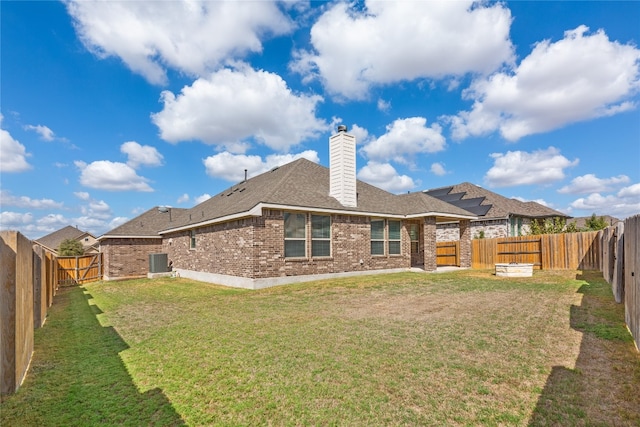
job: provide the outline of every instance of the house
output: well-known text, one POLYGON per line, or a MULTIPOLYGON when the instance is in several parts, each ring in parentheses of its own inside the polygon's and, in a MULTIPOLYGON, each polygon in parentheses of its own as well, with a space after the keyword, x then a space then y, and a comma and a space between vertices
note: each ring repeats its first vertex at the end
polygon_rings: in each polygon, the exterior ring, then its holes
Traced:
POLYGON ((124 279, 146 277, 149 270, 149 255, 162 252, 163 248, 162 237, 159 233, 163 230, 172 226, 173 224, 186 209, 160 207, 156 206, 133 219, 117 227, 98 238, 100 245, 100 250, 103 254, 103 280, 124 279))
MULTIPOLYGON (((466 182, 456 185, 438 188, 424 191, 426 194, 465 209, 476 215, 477 219, 471 220, 471 234, 473 238, 485 237, 492 238, 526 235, 530 229, 530 225, 533 220, 543 220, 557 217, 565 219, 570 217, 560 212, 535 202, 524 202, 514 199, 508 198, 471 183, 466 182)), ((454 241, 459 239, 459 231, 457 222, 438 223, 437 232, 437 241, 454 241)))
MULTIPOLYGON (((105 256, 105 276, 113 279, 132 272, 122 264, 132 262, 142 262, 143 256, 155 251, 168 254, 176 274, 198 280, 251 289, 316 279, 381 272, 405 271, 416 267, 430 272, 436 269, 436 223, 456 222, 463 231, 461 241, 461 267, 470 267, 471 244, 470 221, 477 217, 470 212, 421 192, 395 195, 356 179, 355 138, 341 125, 337 134, 330 137, 330 168, 325 167, 304 159, 300 159, 239 183, 190 209, 163 213, 154 208, 99 238, 105 256)), ((141 264, 135 271, 140 274, 147 266, 141 264)))
MULTIPOLYGON (((587 221, 593 217, 591 216, 584 217, 576 217, 572 218, 572 222, 575 222, 577 229, 586 229, 587 225, 587 221)), ((599 220, 601 217, 608 226, 612 226, 621 221, 623 221, 615 217, 608 215, 604 215, 600 216, 596 216, 599 220)))
POLYGON ((58 248, 63 241, 69 239, 75 240, 81 243, 84 249, 85 254, 98 253, 98 242, 95 236, 88 232, 84 231, 72 226, 67 226, 33 241, 54 254, 58 255, 58 248))

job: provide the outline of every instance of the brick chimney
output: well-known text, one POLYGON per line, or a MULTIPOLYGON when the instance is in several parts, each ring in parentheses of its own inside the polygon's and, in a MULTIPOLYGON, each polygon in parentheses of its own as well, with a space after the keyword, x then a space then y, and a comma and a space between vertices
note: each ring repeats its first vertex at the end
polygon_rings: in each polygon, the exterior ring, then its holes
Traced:
POLYGON ((354 136, 347 133, 347 127, 344 125, 339 125, 337 134, 331 136, 329 141, 330 145, 330 196, 335 197, 344 207, 357 207, 356 179, 356 140, 354 136))

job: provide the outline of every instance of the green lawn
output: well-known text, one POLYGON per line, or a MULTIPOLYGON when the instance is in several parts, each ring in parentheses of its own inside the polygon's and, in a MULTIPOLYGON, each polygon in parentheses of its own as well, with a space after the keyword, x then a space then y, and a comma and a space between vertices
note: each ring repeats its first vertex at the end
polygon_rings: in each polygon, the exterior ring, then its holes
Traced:
POLYGON ((61 288, 44 327, 36 331, 34 359, 27 379, 18 393, 5 399, 0 408, 0 424, 13 426, 158 425, 335 425, 364 426, 387 425, 640 425, 640 357, 624 324, 623 306, 614 304, 609 287, 596 272, 534 272, 534 278, 510 279, 495 277, 488 271, 466 271, 442 274, 400 273, 284 286, 257 291, 236 290, 177 278, 92 283, 83 287, 61 288))

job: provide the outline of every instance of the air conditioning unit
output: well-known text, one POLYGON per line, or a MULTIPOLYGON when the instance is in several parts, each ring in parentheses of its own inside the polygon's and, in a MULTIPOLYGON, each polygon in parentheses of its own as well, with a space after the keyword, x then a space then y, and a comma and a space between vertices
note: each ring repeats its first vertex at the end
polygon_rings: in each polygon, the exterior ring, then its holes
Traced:
POLYGON ((164 253, 157 253, 153 254, 149 254, 149 273, 157 273, 168 272, 168 254, 164 253))

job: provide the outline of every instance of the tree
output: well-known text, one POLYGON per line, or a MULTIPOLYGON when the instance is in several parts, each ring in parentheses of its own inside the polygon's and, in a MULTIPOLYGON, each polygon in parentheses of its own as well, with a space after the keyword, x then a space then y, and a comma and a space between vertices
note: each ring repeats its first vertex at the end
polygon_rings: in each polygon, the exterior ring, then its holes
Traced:
POLYGON ((552 234, 576 232, 578 231, 575 221, 566 225, 566 219, 561 217, 554 217, 552 218, 546 218, 542 221, 538 219, 535 219, 531 222, 529 235, 552 234))
POLYGON ((64 239, 60 244, 58 249, 58 253, 62 256, 79 256, 84 254, 84 249, 82 243, 76 240, 72 239, 64 239))
POLYGON ((608 225, 604 217, 602 216, 598 217, 597 218, 595 213, 593 213, 592 216, 585 221, 586 230, 589 231, 597 231, 606 228, 608 225))

